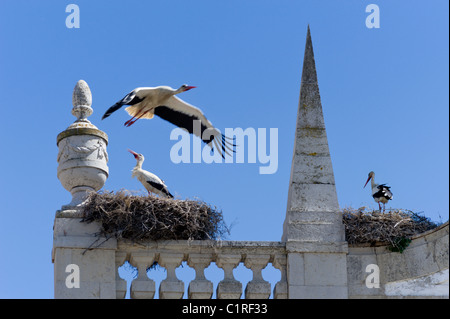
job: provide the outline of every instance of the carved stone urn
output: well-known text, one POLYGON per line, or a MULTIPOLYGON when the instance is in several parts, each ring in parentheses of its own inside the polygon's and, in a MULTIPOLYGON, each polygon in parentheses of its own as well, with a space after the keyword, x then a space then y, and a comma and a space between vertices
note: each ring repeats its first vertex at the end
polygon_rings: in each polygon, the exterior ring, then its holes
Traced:
POLYGON ((59 150, 57 158, 58 163, 57 176, 64 188, 72 193, 72 201, 66 206, 75 207, 82 205, 91 191, 97 191, 102 188, 108 176, 109 170, 107 165, 108 159, 108 155, 106 149, 108 142, 107 134, 100 130, 87 119, 94 111, 91 107, 92 101, 92 96, 89 87, 85 81, 79 80, 74 88, 72 100, 73 105, 72 114, 78 119, 57 136, 57 145, 59 150))

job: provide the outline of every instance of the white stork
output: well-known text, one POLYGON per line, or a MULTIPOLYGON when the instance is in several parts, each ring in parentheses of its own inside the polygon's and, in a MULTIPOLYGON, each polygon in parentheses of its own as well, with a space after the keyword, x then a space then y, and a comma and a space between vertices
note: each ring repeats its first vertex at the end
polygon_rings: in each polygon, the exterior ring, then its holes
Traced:
POLYGON ((132 178, 137 176, 137 178, 147 190, 149 194, 154 193, 162 196, 168 198, 173 198, 173 195, 169 191, 167 187, 164 183, 159 177, 152 173, 142 169, 142 164, 144 161, 144 156, 135 152, 131 150, 127 150, 133 154, 137 162, 136 166, 132 169, 132 178))
POLYGON ((229 151, 235 151, 231 148, 235 145, 228 141, 231 138, 226 137, 217 130, 205 116, 200 109, 187 103, 174 95, 190 90, 196 87, 184 84, 178 89, 174 89, 168 86, 146 87, 140 87, 135 89, 129 93, 122 99, 109 108, 102 117, 102 121, 124 105, 129 105, 125 110, 133 117, 123 124, 128 127, 135 123, 139 118, 152 119, 155 114, 163 119, 168 121, 177 126, 186 129, 190 134, 194 134, 201 138, 201 140, 214 150, 213 144, 224 159, 225 153, 230 155, 229 151), (200 132, 194 129, 194 120, 200 121, 200 132), (207 130, 207 134, 202 134, 207 130))
POLYGON ((383 203, 383 213, 385 210, 385 205, 388 201, 393 199, 393 195, 389 187, 384 184, 379 185, 375 183, 374 178, 375 174, 372 170, 368 176, 368 178, 364 186, 365 188, 370 179, 371 180, 372 196, 377 203, 378 203, 380 211, 381 211, 381 206, 380 202, 383 203))

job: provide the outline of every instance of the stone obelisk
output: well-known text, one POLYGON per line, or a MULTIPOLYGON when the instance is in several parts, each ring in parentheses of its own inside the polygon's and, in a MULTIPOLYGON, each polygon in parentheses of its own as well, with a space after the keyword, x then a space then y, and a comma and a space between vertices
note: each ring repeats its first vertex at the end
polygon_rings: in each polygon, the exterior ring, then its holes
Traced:
POLYGON ((288 254, 288 298, 348 298, 346 256, 348 248, 345 238, 344 228, 337 198, 336 188, 321 102, 310 30, 308 26, 304 58, 297 118, 295 141, 289 186, 287 209, 283 230, 282 240, 286 242, 288 254))

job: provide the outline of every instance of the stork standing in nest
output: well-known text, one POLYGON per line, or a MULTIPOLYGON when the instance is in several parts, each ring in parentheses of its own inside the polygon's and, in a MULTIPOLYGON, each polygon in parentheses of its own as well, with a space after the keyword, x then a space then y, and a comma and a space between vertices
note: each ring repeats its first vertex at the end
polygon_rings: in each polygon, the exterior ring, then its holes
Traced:
POLYGON ((131 150, 127 150, 132 154, 133 154, 137 162, 136 166, 132 169, 132 177, 137 177, 137 178, 147 190, 149 194, 154 193, 167 198, 173 198, 173 195, 169 191, 167 187, 164 183, 159 177, 152 173, 142 169, 142 164, 144 161, 144 156, 131 150))
POLYGON ((388 201, 393 199, 393 195, 391 191, 390 192, 390 187, 385 184, 377 185, 374 180, 375 172, 371 171, 368 176, 368 178, 364 186, 364 188, 365 188, 367 184, 371 179, 372 196, 379 206, 379 210, 381 211, 381 204, 379 203, 383 203, 383 213, 385 210, 385 205, 388 201))

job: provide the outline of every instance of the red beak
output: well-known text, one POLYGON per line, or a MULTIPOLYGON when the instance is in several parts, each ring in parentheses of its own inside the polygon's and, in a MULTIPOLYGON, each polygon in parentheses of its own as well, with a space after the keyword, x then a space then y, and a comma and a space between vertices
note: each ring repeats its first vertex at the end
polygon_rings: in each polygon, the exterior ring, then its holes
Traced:
POLYGON ((138 154, 135 152, 129 149, 127 150, 132 154, 133 154, 136 159, 138 158, 138 154))
POLYGON ((187 86, 185 90, 186 91, 190 90, 191 89, 196 88, 196 86, 187 86))
POLYGON ((370 176, 369 176, 363 188, 365 188, 367 184, 372 177, 370 176))

